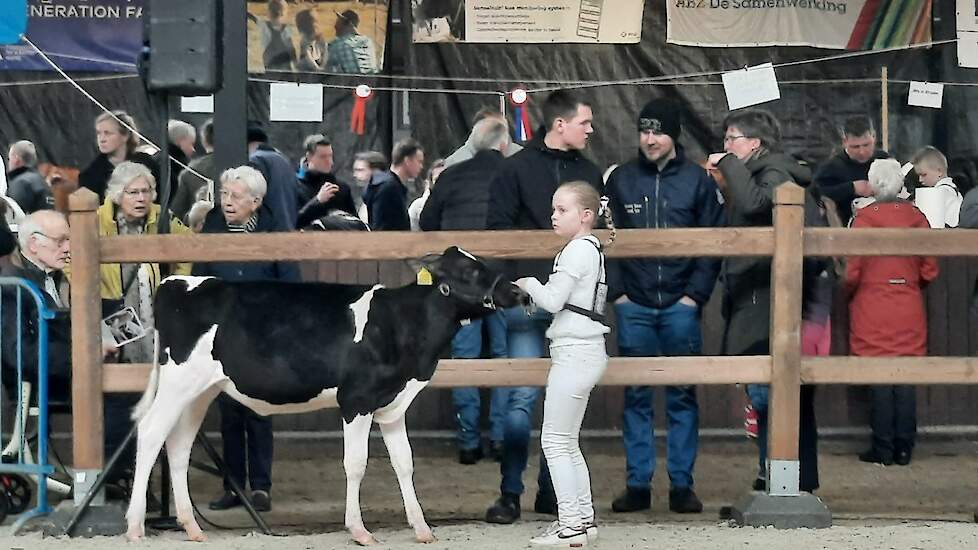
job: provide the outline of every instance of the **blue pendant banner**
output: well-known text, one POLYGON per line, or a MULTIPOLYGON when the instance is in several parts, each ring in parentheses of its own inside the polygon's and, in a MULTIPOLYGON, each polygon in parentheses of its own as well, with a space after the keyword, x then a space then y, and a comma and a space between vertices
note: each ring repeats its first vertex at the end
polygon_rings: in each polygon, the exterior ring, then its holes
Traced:
POLYGON ((13 0, 3 0, 0 4, 0 44, 0 70, 54 70, 29 46, 19 40, 20 31, 15 39, 7 42, 8 19, 18 16, 7 9, 9 4, 19 5, 19 12, 26 21, 26 36, 65 71, 116 72, 136 72, 136 59, 142 47, 144 8, 149 0, 13 0))
POLYGON ((6 0, 0 6, 0 44, 14 44, 20 41, 20 36, 26 31, 27 23, 27 4, 26 0, 6 0))

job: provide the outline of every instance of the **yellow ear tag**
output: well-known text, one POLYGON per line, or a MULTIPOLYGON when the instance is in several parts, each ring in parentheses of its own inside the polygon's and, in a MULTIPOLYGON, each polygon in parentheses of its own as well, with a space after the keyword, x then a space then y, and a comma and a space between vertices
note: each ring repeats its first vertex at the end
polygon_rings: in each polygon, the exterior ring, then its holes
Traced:
POLYGON ((417 285, 429 286, 433 285, 433 281, 431 273, 425 268, 421 268, 417 275, 417 285))

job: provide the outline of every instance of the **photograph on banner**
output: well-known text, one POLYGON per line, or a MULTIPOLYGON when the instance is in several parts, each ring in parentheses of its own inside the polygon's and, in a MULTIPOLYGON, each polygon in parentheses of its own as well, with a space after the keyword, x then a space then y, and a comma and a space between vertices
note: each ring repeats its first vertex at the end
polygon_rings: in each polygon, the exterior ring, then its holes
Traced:
MULTIPOLYGON (((142 48, 144 9, 150 0, 27 0, 27 37, 60 67, 67 71, 113 72, 136 73, 136 60, 142 48)), ((0 70, 23 70, 54 71, 52 67, 26 43, 0 45, 0 70)), ((19 2, 0 2, 0 18, 6 10, 19 2)))
POLYGON ((933 0, 705 0, 698 2, 667 2, 667 43, 708 47, 805 46, 835 49, 862 50, 880 49, 928 42, 932 40, 931 16, 933 0))
POLYGON ((380 72, 383 66, 389 0, 355 1, 299 0, 247 0, 248 36, 248 70, 254 74, 269 71, 368 74, 380 72))
POLYGON ((412 0, 413 42, 443 42, 458 41, 482 43, 638 43, 641 37, 644 0, 546 0, 412 0))

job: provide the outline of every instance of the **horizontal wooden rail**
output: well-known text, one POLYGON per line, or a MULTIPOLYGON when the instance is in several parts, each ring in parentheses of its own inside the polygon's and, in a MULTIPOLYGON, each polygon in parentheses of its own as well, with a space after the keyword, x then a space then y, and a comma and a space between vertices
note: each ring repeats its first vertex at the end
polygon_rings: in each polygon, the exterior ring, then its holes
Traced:
POLYGON ((884 384, 888 385, 945 384, 978 384, 978 358, 964 357, 871 357, 840 356, 836 357, 802 357, 800 378, 804 384, 884 384))
POLYGON ((893 228, 875 229, 811 228, 804 231, 804 255, 809 256, 856 256, 901 255, 964 256, 978 256, 978 230, 950 229, 946 230, 893 228))
MULTIPOLYGON (((746 383, 767 383, 770 379, 770 356, 697 356, 692 357, 634 358, 615 357, 610 359, 608 368, 600 384, 611 386, 636 385, 700 385, 746 383)), ((472 360, 442 360, 431 383, 431 387, 506 386, 545 386, 550 363, 549 359, 476 359, 472 360)), ((146 388, 151 364, 105 364, 103 368, 103 392, 141 392, 146 388)))
MULTIPOLYGON (((418 258, 431 253, 440 253, 455 244, 474 254, 505 259, 552 258, 565 243, 560 237, 548 231, 473 231, 469 232, 362 232, 303 232, 242 235, 220 234, 119 236, 99 238, 102 263, 155 262, 256 261, 354 260, 390 260, 418 258)), ((771 256, 773 249, 773 230, 769 228, 725 228, 721 230, 703 228, 699 229, 637 230, 619 230, 614 244, 606 249, 610 257, 744 256, 771 256)), ((605 230, 597 234, 605 241, 608 235, 605 230)))
MULTIPOLYGON (((438 253, 453 245, 458 245, 477 255, 506 259, 551 258, 563 244, 561 238, 547 231, 414 232, 357 233, 315 232, 242 235, 150 235, 104 237, 99 240, 102 263, 136 262, 251 261, 271 260, 292 261, 317 260, 392 260, 422 257, 430 253, 438 253)), ((809 256, 833 256, 925 254, 941 256, 978 256, 978 230, 876 229, 811 228, 804 231, 804 255, 809 256)), ((773 230, 769 228, 693 228, 656 230, 649 229, 619 230, 616 242, 607 249, 608 257, 626 257, 771 256, 773 252, 773 230)), ((607 239, 607 232, 599 232, 602 239, 607 239)))
MULTIPOLYGON (((978 358, 962 357, 871 357, 836 356, 832 357, 802 357, 801 382, 807 384, 978 384, 978 358)), ((633 385, 682 385, 689 384, 708 385, 742 383, 767 383, 770 378, 770 356, 699 356, 691 357, 631 358, 615 357, 610 359, 608 369, 600 384, 610 386, 633 385)), ((544 385, 550 364, 548 359, 481 359, 477 360, 441 360, 431 387, 544 385)), ((103 391, 108 392, 142 392, 145 388, 151 366, 147 364, 105 364, 103 370, 103 391)))

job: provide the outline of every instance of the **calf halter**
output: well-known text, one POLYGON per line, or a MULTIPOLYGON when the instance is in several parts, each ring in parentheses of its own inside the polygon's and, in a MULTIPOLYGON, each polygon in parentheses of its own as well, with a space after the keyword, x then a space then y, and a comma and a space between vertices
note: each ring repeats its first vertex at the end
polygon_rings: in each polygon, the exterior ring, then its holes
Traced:
POLYGON ((499 274, 485 292, 480 296, 475 293, 469 293, 461 291, 457 288, 453 289, 447 282, 439 282, 438 289, 443 296, 448 297, 453 294, 460 299, 466 302, 473 303, 481 303, 482 307, 492 310, 497 310, 493 295, 497 286, 502 279, 502 274, 499 274))

